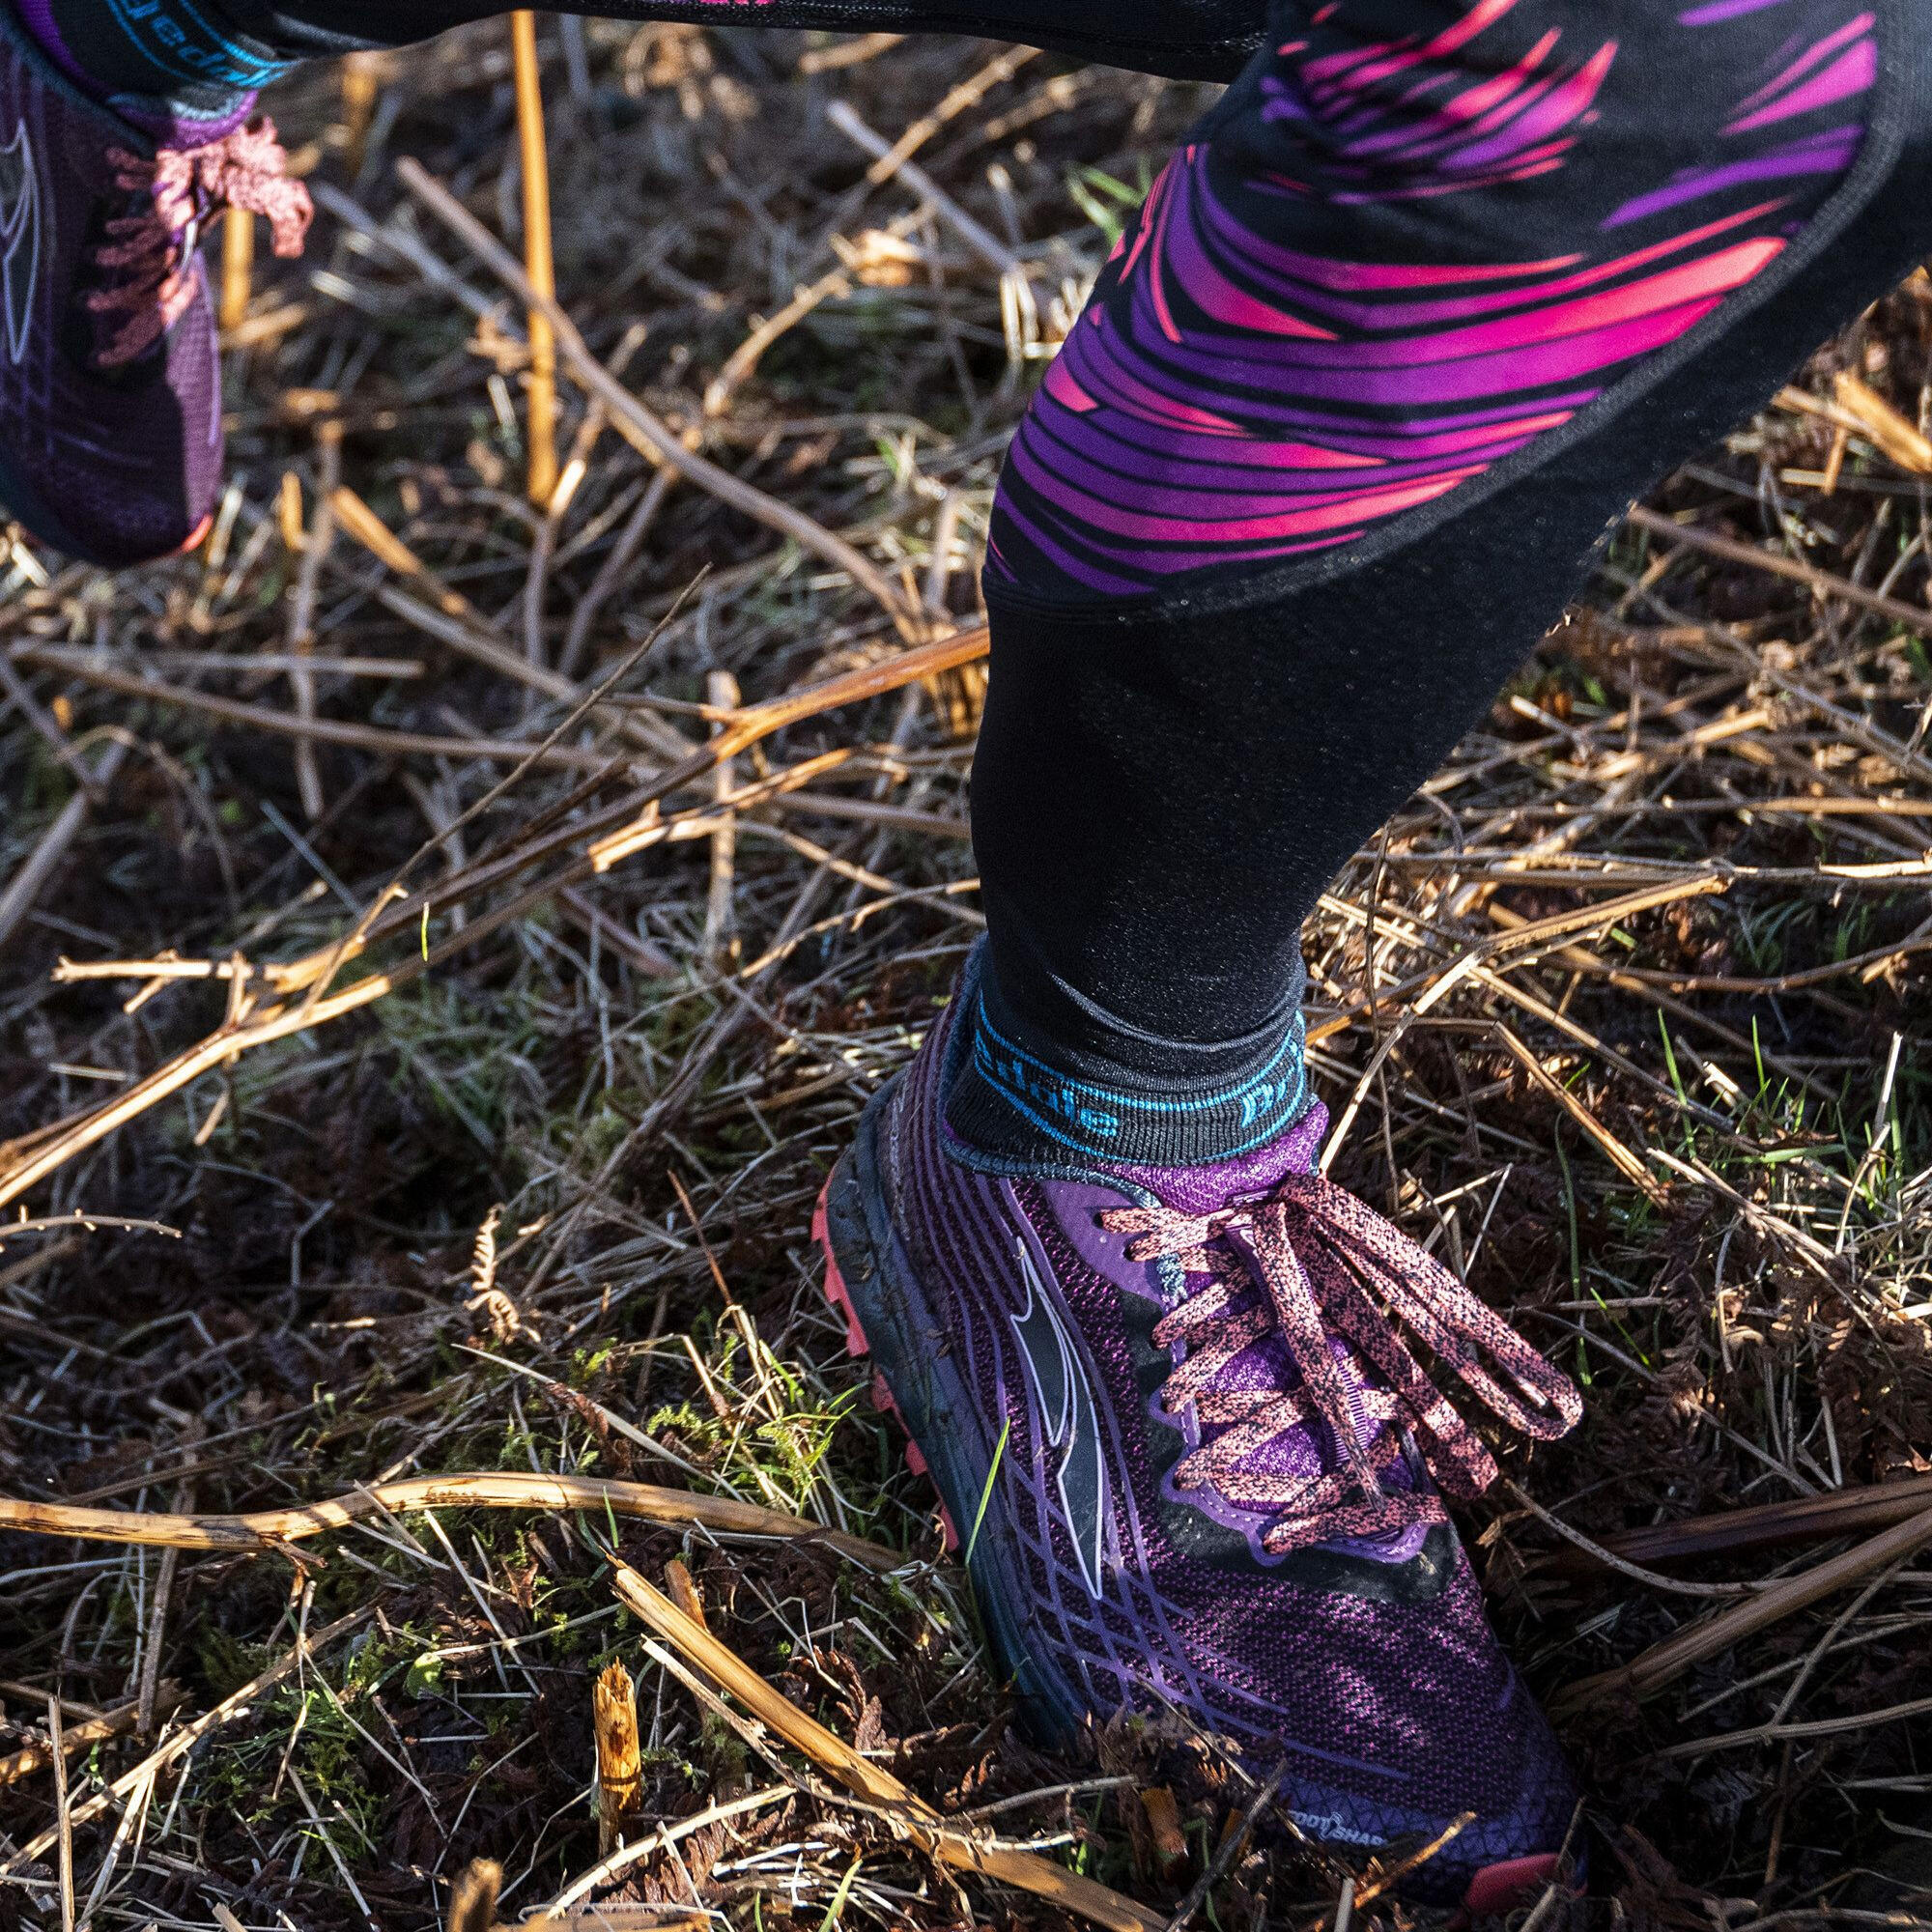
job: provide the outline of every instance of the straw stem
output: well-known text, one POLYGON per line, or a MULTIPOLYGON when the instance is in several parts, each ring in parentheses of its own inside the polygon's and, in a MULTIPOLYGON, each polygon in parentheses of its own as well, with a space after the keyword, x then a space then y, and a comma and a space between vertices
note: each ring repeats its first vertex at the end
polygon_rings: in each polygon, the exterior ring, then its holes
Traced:
MULTIPOLYGON (((555 296, 547 151, 534 13, 522 9, 511 14, 515 88, 521 158, 526 272, 534 291, 547 301, 555 296)), ((555 444, 555 348, 552 320, 538 307, 531 307, 527 321, 529 366, 527 378, 527 493, 532 502, 547 509, 558 477, 555 444)))

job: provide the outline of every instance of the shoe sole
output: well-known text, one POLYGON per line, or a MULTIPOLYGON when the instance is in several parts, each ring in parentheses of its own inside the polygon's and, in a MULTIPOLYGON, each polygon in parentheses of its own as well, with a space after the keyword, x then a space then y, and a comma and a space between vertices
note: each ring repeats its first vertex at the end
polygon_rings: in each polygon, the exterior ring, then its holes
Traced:
POLYGON ((5 467, 0 465, 0 516, 11 516, 31 538, 75 561, 117 572, 190 554, 204 542, 213 526, 213 512, 205 513, 185 538, 170 550, 143 555, 110 554, 96 548, 71 531, 37 492, 5 467))
MULTIPOLYGON (((814 1211, 810 1233, 824 1255, 823 1293, 844 1324, 847 1355, 872 1361, 872 1404, 895 1417, 906 1436, 906 1464, 934 1482, 948 1552, 960 1549, 959 1520, 977 1523, 966 1563, 1000 1672, 1019 1693, 1021 1718, 1036 1741, 1063 1745, 1079 1730, 1086 1707, 1029 1658, 1021 1628, 1008 1607, 1025 1587, 1018 1574, 1009 1574, 1000 1552, 1013 1547, 1005 1532, 1003 1504, 989 1479, 994 1455, 982 1444, 967 1442, 980 1434, 964 1383, 927 1339, 943 1333, 892 1230, 877 1174, 876 1140, 895 1082, 873 1096, 862 1117, 853 1142, 827 1179, 814 1211)), ((1544 1853, 1492 1863, 1475 1872, 1460 1903, 1460 1922, 1494 1917, 1532 1902, 1558 1874, 1558 1855, 1544 1853)))
POLYGON ((811 1230, 825 1256, 824 1293, 844 1323, 847 1353, 873 1364, 872 1399, 876 1406, 892 1414, 906 1436, 907 1466, 930 1479, 938 1492, 945 1547, 965 1561, 999 1674, 1016 1690, 1023 1726, 1038 1744, 1063 1747, 1082 1728, 1086 1703, 1032 1652, 1022 1619, 1011 1606, 1025 1602, 1026 1584, 1014 1554, 1020 1547, 992 1476, 999 1446, 982 1440, 973 1393, 935 1342, 943 1332, 892 1230, 876 1161, 877 1132, 895 1083, 872 1097, 853 1141, 822 1189, 811 1230))

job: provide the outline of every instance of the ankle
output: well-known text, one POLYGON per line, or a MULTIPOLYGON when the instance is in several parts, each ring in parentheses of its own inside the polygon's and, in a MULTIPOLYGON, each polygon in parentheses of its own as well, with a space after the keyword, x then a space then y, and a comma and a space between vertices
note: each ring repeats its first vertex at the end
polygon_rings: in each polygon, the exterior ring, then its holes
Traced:
POLYGON ((1236 1040, 1209 1043, 1164 1039, 1109 1018, 1083 1001, 1078 1039, 1055 1037, 1017 1008, 995 976, 989 948, 981 947, 961 975, 943 1075, 945 1124, 975 1151, 997 1157, 1032 1161, 1097 1163, 1127 1170, 1213 1169, 1281 1147, 1306 1125, 1310 1151, 1319 1142, 1322 1116, 1308 1091, 1298 1002, 1277 1020, 1236 1040))
POLYGON ((258 89, 287 71, 292 63, 277 58, 269 46, 224 25, 208 6, 183 9, 166 1, 139 10, 109 5, 107 0, 12 0, 19 25, 46 58, 85 95, 119 113, 143 131, 169 145, 194 145, 222 136, 248 119, 258 89))

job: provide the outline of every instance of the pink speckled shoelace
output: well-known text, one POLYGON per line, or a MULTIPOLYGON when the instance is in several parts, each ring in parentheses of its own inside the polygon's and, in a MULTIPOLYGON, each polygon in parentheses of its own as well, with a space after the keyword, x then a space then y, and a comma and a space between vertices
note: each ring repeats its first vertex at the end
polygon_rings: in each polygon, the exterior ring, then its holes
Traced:
POLYGON ((217 139, 190 149, 160 148, 152 157, 118 149, 108 151, 118 188, 144 199, 140 212, 108 219, 105 240, 94 250, 94 263, 113 277, 109 286, 90 292, 85 302, 103 331, 96 360, 103 370, 127 365, 150 348, 184 313, 194 297, 193 251, 203 227, 219 211, 228 207, 262 215, 270 221, 275 255, 298 256, 314 210, 306 186, 287 174, 287 160, 270 120, 261 115, 217 139))
POLYGON ((1159 1397, 1171 1415, 1191 1404, 1208 1438, 1176 1466, 1178 1486, 1209 1485, 1235 1506, 1273 1516, 1263 1546, 1277 1554, 1324 1540, 1384 1533, 1446 1519, 1441 1495, 1432 1489, 1384 1487, 1381 1474, 1401 1459, 1406 1430, 1440 1492, 1466 1498, 1486 1489, 1498 1473, 1487 1447, 1424 1372, 1395 1324, 1410 1329, 1496 1414, 1531 1437, 1553 1440, 1579 1420, 1582 1401, 1573 1383, 1428 1253, 1341 1187, 1317 1175, 1289 1175, 1264 1199, 1202 1215, 1156 1206, 1104 1210, 1102 1226, 1134 1236, 1125 1253, 1136 1262, 1175 1255, 1187 1274, 1212 1277, 1155 1325, 1155 1345, 1183 1351, 1159 1397), (1305 1481, 1281 1472, 1256 1453, 1311 1419, 1325 1425, 1340 1452, 1340 1466, 1305 1481), (1301 1380, 1288 1390, 1214 1386, 1229 1363, 1272 1330, 1280 1334, 1301 1380), (1341 1340, 1376 1372, 1378 1381, 1339 1361, 1330 1337, 1341 1340), (1243 1309, 1234 1306, 1259 1283, 1263 1294, 1243 1309), (1526 1402, 1484 1366, 1485 1353, 1526 1402))

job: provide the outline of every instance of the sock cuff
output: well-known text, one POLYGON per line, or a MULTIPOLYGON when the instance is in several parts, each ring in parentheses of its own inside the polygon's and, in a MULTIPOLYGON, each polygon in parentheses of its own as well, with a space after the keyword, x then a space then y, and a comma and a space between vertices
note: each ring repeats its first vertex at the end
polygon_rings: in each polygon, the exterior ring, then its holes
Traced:
MULTIPOLYGON (((1230 1066, 1227 1044, 1197 1048, 1184 1041, 1160 1041, 1162 1073, 1109 1063, 1093 1049, 1055 1041, 1022 1019, 1001 993, 982 944, 961 977, 956 1028, 950 1046, 945 1114, 952 1132, 983 1151, 1023 1159, 1087 1158, 1156 1168, 1199 1166, 1225 1161, 1274 1141, 1301 1119, 1311 1106, 1304 1058, 1304 1025, 1297 1006, 1278 1027, 1241 1041, 1240 1064, 1230 1066)), ((1123 1026, 1123 1037, 1148 1037, 1123 1026)))
POLYGON ((244 120, 252 109, 256 91, 288 71, 293 64, 223 21, 210 0, 90 0, 78 7, 70 0, 11 0, 18 22, 44 56, 89 98, 105 104, 157 141, 213 139, 244 120))

